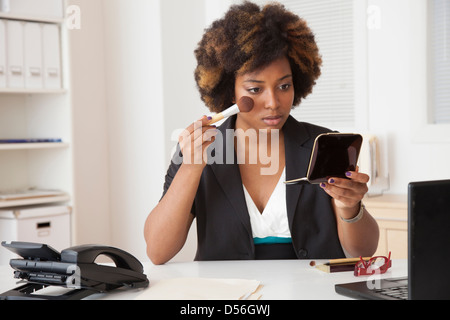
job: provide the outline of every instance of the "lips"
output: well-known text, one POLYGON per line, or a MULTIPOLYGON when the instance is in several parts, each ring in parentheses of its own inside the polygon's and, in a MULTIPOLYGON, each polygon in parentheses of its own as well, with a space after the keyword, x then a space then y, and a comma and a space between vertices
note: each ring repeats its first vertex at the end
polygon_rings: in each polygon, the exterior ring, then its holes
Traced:
POLYGON ((276 115, 274 116, 269 116, 265 117, 262 119, 264 123, 268 126, 275 126, 279 125, 282 120, 282 116, 280 115, 276 115))

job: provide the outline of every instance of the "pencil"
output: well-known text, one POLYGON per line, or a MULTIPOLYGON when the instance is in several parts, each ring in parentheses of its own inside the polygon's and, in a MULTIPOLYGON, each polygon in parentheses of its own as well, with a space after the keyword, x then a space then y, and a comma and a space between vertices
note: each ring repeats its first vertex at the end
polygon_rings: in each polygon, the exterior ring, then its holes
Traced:
MULTIPOLYGON (((319 270, 329 273, 337 272, 352 271, 354 270, 355 266, 361 259, 361 258, 344 258, 342 259, 333 259, 324 264, 316 265, 314 260, 309 264, 319 270)), ((371 257, 366 257, 362 258, 362 259, 366 261, 371 259, 369 258, 371 257)))

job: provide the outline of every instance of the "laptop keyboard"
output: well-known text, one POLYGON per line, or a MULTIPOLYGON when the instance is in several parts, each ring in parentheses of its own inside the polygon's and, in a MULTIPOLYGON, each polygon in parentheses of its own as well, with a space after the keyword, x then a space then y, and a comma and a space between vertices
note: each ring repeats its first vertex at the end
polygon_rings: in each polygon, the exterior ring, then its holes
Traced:
POLYGON ((401 286, 388 288, 377 290, 376 292, 380 294, 385 295, 390 297, 399 299, 406 300, 408 299, 408 287, 406 284, 405 286, 401 286))

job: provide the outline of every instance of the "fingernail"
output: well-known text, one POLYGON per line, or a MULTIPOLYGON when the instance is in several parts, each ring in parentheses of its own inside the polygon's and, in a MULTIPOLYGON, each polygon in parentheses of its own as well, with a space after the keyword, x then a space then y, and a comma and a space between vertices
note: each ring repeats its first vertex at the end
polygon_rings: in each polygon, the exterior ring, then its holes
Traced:
POLYGON ((348 177, 352 176, 352 173, 350 172, 346 172, 346 176, 348 177))
POLYGON ((210 116, 207 117, 208 120, 212 120, 212 117, 210 116))
POLYGON ((335 182, 335 180, 334 179, 330 179, 329 182, 330 184, 334 184, 335 182))
POLYGON ((320 185, 323 189, 324 188, 326 187, 325 183, 321 183, 320 185))

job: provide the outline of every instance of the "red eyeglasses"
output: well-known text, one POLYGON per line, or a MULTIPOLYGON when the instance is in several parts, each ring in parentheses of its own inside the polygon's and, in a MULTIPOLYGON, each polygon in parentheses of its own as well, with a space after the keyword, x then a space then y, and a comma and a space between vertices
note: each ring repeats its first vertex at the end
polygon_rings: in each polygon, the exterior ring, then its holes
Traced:
POLYGON ((354 275, 357 276, 369 275, 378 274, 383 274, 391 267, 392 263, 390 258, 391 254, 390 251, 388 257, 380 256, 373 257, 369 260, 363 260, 361 256, 359 262, 355 266, 354 275))

